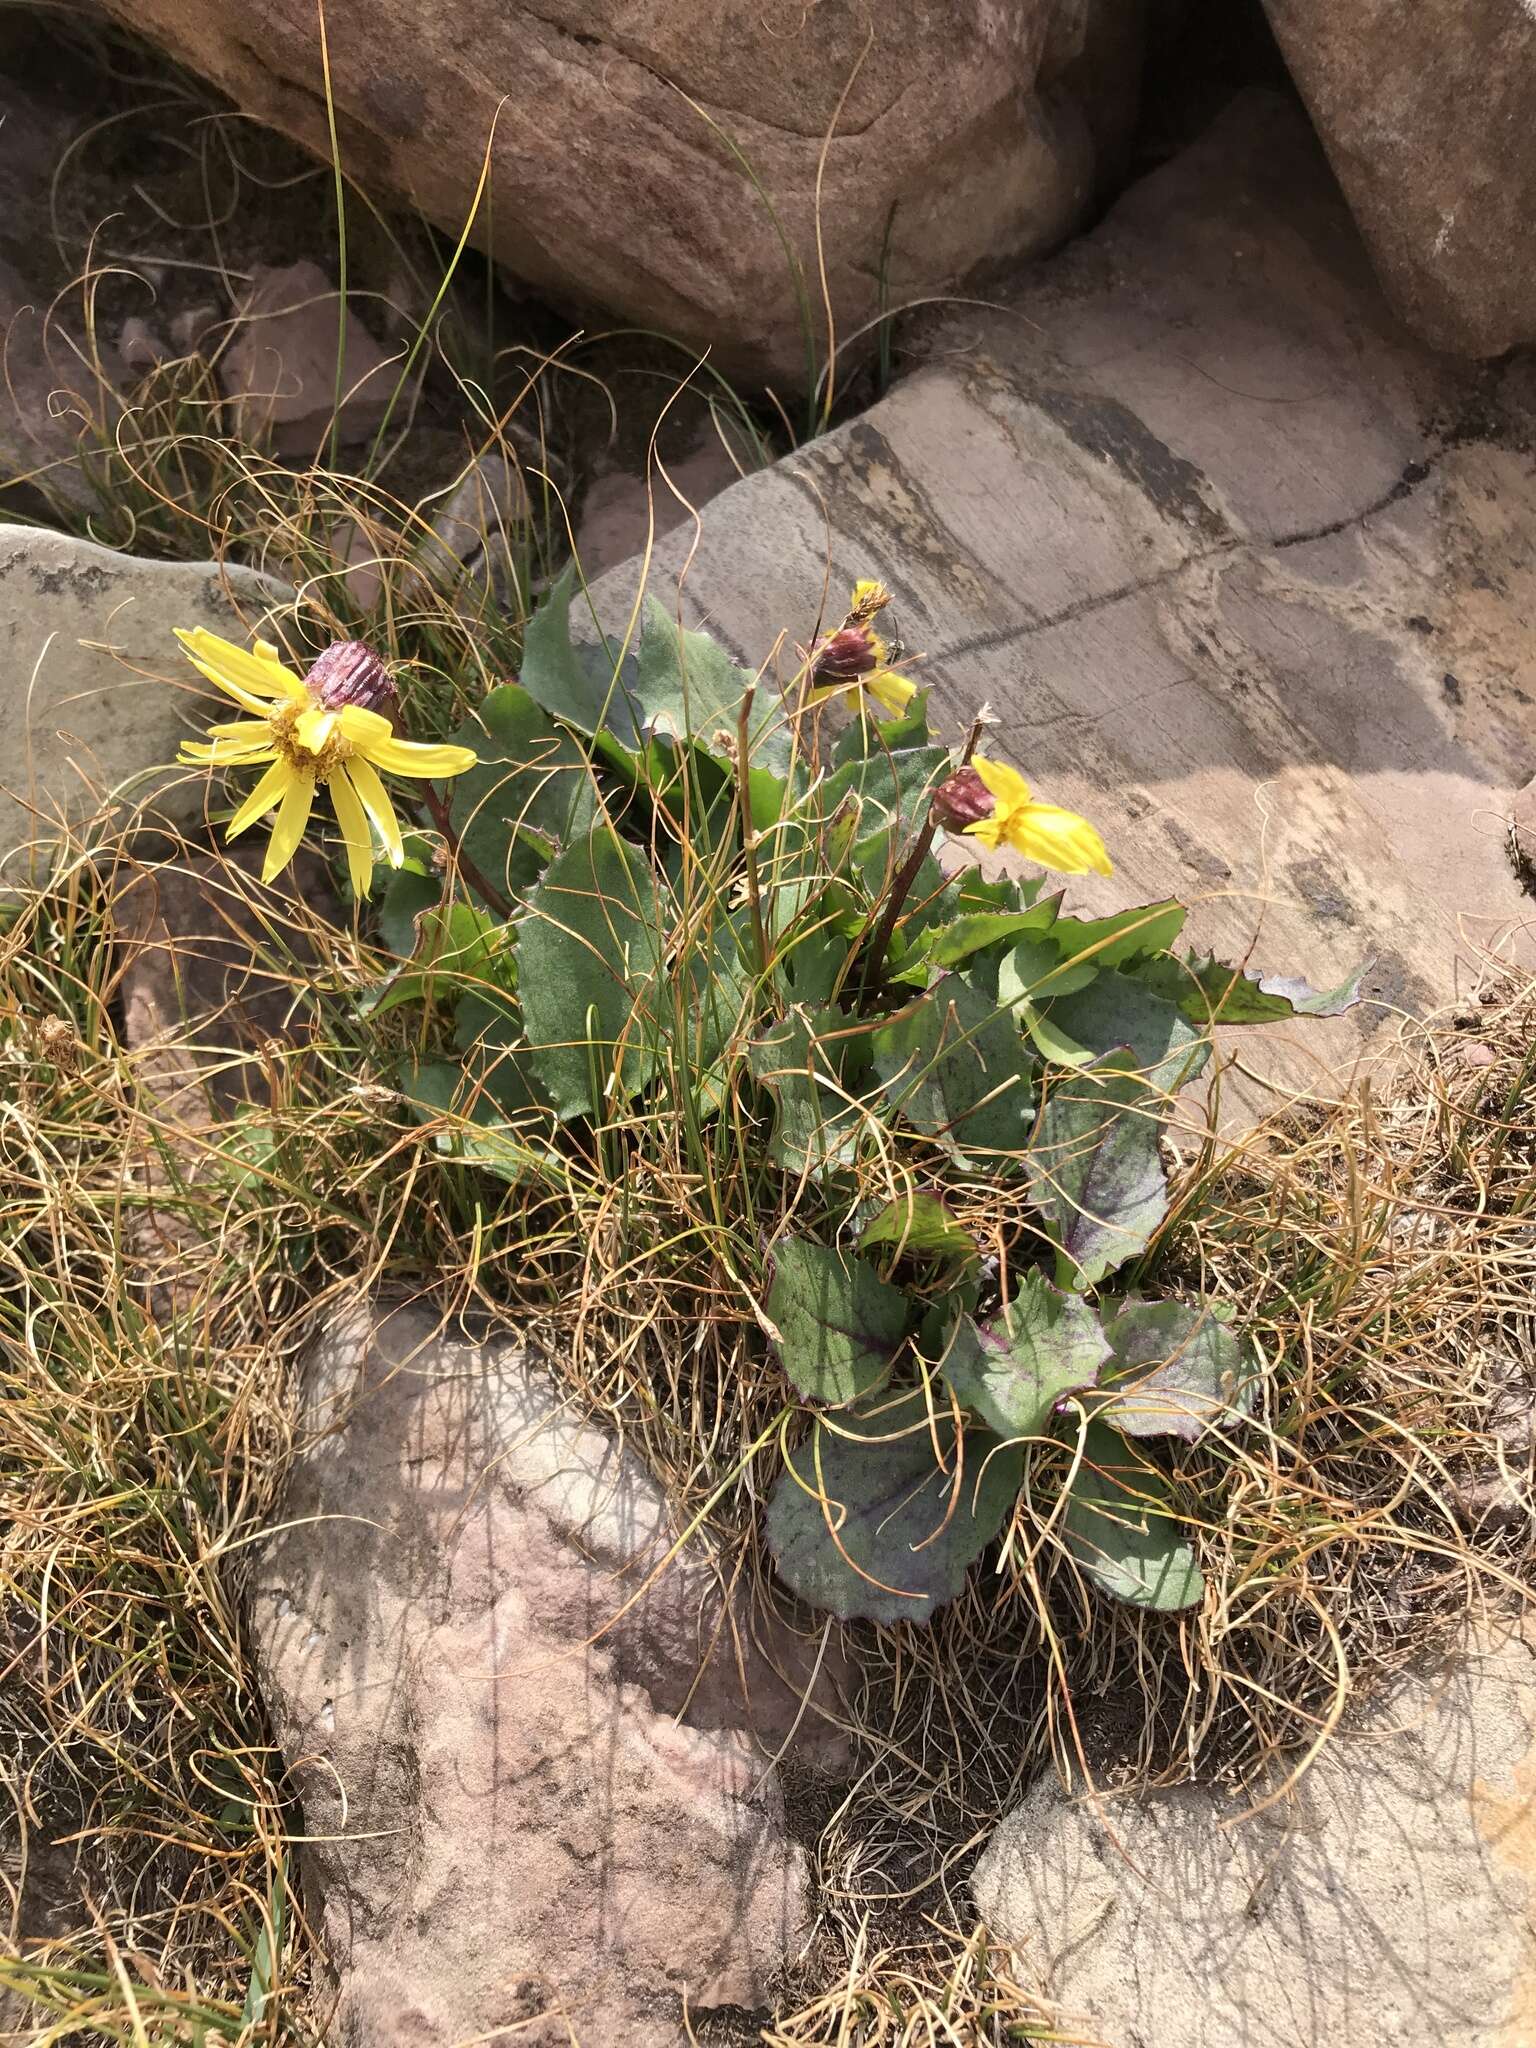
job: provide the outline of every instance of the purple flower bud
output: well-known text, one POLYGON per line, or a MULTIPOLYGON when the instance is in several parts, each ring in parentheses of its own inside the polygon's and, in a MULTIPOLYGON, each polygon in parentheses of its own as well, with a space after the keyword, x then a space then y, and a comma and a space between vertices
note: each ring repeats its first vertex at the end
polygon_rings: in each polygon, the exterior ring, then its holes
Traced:
POLYGON ((398 692, 384 664, 363 642, 345 641, 329 644, 310 668, 306 680, 311 695, 325 710, 336 711, 351 705, 375 711, 392 701, 398 692))
POLYGON ((874 636, 865 625, 847 625, 825 637, 812 654, 812 681, 820 686, 855 682, 861 677, 870 673, 880 664, 880 649, 874 636))
POLYGON ((993 815, 996 799, 975 768, 967 765, 943 782, 934 793, 932 811, 935 822, 948 831, 959 832, 993 815))

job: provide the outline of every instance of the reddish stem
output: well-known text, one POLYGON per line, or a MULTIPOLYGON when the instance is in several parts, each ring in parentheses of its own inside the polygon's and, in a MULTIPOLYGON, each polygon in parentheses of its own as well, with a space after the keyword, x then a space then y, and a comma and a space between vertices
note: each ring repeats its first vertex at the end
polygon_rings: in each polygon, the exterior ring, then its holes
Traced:
POLYGON ((514 906, 506 896, 489 882, 480 869, 464 852, 460 838, 452 824, 448 805, 433 785, 427 784, 424 791, 426 804, 437 827, 442 834, 455 865, 462 876, 482 898, 491 910, 504 919, 510 919, 514 913, 514 906))

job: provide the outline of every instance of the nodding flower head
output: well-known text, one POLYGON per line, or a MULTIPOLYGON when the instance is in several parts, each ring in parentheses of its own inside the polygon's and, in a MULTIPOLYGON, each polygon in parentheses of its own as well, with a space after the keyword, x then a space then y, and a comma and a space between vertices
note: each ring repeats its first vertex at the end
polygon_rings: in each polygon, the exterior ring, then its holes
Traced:
POLYGON ((933 819, 946 831, 960 833, 993 816, 997 799, 974 767, 966 765, 939 785, 932 800, 933 819))
POLYGON ((884 652, 880 639, 866 623, 844 627, 824 638, 815 651, 812 666, 813 687, 854 683, 881 665, 884 652))
POLYGON ((885 587, 871 580, 861 580, 852 591, 850 607, 840 626, 816 643, 809 656, 810 702, 817 703, 840 694, 853 706, 865 698, 888 717, 901 716, 916 693, 916 686, 889 666, 900 654, 878 633, 873 622, 890 601, 885 587))
POLYGON ((1064 874, 1095 872, 1108 876, 1114 871, 1098 830, 1077 813, 1035 799, 1026 780, 1012 766, 977 754, 970 765, 958 771, 935 791, 932 815, 949 831, 963 833, 990 850, 1006 847, 1045 867, 1064 874))
POLYGON ((384 664, 365 643, 354 641, 331 642, 309 669, 305 683, 312 698, 325 710, 338 711, 349 705, 375 712, 394 700, 398 691, 384 664))

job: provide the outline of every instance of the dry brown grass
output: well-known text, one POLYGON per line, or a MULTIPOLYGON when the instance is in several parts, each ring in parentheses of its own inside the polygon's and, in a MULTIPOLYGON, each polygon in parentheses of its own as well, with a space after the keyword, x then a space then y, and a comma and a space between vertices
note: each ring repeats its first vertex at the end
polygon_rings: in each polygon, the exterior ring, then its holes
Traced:
MULTIPOLYGON (((306 1940, 290 1842, 296 1830, 255 1687, 240 1605, 247 1546, 280 1500, 297 1348, 334 1291, 374 1282, 434 1299, 445 1316, 539 1317, 572 1384, 663 1472, 684 1517, 706 1516, 728 1559, 773 1598, 755 1514, 776 1473, 783 1384, 721 1275, 696 1168, 647 1129, 615 1125, 560 1178, 507 1190, 451 1161, 390 1086, 407 1023, 361 1021, 354 1000, 379 963, 314 902, 266 906, 267 976, 297 993, 288 1042, 217 1055, 251 1107, 234 1120, 164 1093, 166 1048, 125 1048, 111 904, 136 865, 118 840, 76 841, 0 938, 1 1171, 17 1195, 0 1234, 0 1565, 5 1641, 0 1707, 14 1833, 7 1880, 28 1895, 27 1950, 0 1962, 0 1983, 34 2001, 22 2039, 306 2038, 306 1940)), ((1179 1467, 1182 1506, 1199 1525, 1211 1599, 1193 1617, 1141 1618, 1090 1595, 1054 1547, 1016 1540, 930 1628, 854 1631, 864 1763, 815 1828, 819 1932, 764 2040, 868 2048, 1056 2038, 1022 1962, 975 1931, 964 1880, 989 1828, 1041 1767, 1259 1777, 1278 1756, 1299 1766, 1358 1693, 1481 1610, 1508 1609, 1531 1582, 1530 1470, 1511 1458, 1536 1367, 1536 986, 1505 977, 1465 1016, 1409 1028, 1391 1084, 1190 1159, 1150 1284, 1191 1280, 1236 1303, 1271 1363, 1261 1421, 1222 1451, 1190 1449, 1179 1467)), ((208 931, 177 934, 188 958, 253 885, 228 867, 214 880, 208 931)), ((743 1238, 753 1213, 724 1158, 717 1188, 743 1238)), ((227 1019, 195 1030, 206 1061, 227 1019)))

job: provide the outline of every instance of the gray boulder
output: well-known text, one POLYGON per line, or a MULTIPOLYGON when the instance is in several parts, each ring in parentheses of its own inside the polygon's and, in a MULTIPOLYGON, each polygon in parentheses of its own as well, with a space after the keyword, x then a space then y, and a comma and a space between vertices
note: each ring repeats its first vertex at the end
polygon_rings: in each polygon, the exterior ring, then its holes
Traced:
POLYGON ((366 1306, 336 1315, 305 1361, 305 1450, 254 1588, 253 1620, 274 1721, 304 1803, 306 1892, 335 1984, 335 2041, 380 2048, 509 2036, 531 2044, 624 2042, 627 2048, 676 2048, 683 2010, 762 2006, 806 1923, 806 1857, 788 1836, 776 1759, 789 1745, 809 1768, 845 1768, 831 1656, 808 1694, 818 1637, 751 1623, 697 1544, 666 1562, 677 1532, 641 1461, 572 1412, 553 1381, 507 1339, 471 1346, 416 1308, 378 1319, 366 1306))
POLYGON ((93 814, 114 792, 126 801, 152 803, 159 815, 185 824, 203 815, 209 789, 205 773, 173 766, 179 744, 214 716, 237 716, 232 706, 206 689, 173 638, 173 627, 202 627, 242 642, 293 599, 286 587, 253 571, 211 563, 158 563, 120 554, 74 537, 37 528, 0 525, 0 707, 9 744, 0 776, 0 881, 15 873, 16 851, 56 830, 61 820, 93 814))
POLYGON ((1517 1636, 1449 1672, 1407 1683, 1324 1755, 1293 1795, 1257 1814, 1203 1786, 1183 1786, 1138 1799, 1073 1800, 1053 1778, 1039 1783, 996 1832, 973 1876, 977 1908, 993 1933, 1020 1948, 1052 1998, 1106 2048, 1488 2048, 1527 2048, 1536 2014, 1536 1856, 1533 1852, 1533 1790, 1536 1786, 1536 1635, 1517 1636))
POLYGON ((1389 293, 1407 321, 1434 347, 1483 358, 1536 339, 1536 266, 1529 253, 1536 208, 1536 12, 1523 0, 1456 0, 1454 5, 1401 0, 1265 0, 1266 10, 1389 293))

